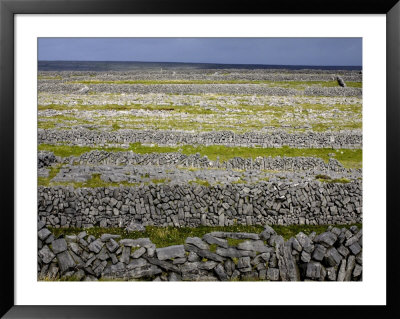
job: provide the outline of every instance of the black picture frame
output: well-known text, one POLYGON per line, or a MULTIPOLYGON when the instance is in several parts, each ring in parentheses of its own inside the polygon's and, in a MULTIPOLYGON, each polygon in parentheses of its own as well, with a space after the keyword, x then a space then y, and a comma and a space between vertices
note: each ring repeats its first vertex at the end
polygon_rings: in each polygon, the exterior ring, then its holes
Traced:
POLYGON ((300 317, 313 315, 340 318, 368 315, 385 318, 400 317, 398 303, 398 293, 399 277, 396 273, 395 264, 399 241, 396 235, 399 219, 397 210, 397 185, 399 178, 398 164, 400 160, 398 137, 400 133, 399 117, 400 113, 400 3, 396 0, 341 0, 274 1, 235 3, 209 0, 196 2, 187 1, 139 0, 135 1, 123 0, 54 0, 50 1, 36 0, 0 0, 0 127, 1 162, 0 178, 2 182, 1 201, 1 221, 3 226, 0 232, 1 244, 1 283, 0 314, 6 318, 126 318, 189 317, 193 318, 218 317, 243 317, 249 314, 275 317, 284 315, 300 317), (251 14, 385 14, 387 23, 386 35, 387 51, 387 90, 386 121, 387 127, 386 152, 387 200, 386 204, 387 277, 382 279, 387 281, 387 306, 379 306, 303 306, 270 307, 260 306, 233 307, 219 306, 51 306, 15 306, 14 269, 14 176, 15 170, 14 139, 14 18, 16 14, 123 14, 230 14, 234 13, 251 14))

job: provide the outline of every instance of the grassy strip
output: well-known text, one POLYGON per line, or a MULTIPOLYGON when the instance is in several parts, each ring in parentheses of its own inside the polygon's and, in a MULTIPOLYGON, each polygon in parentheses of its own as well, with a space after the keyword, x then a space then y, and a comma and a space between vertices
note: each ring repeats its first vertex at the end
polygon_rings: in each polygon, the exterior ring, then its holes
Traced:
POLYGON ((315 178, 322 182, 329 183, 349 183, 352 182, 348 179, 347 178, 333 179, 330 177, 326 175, 319 175, 315 176, 315 178))
MULTIPOLYGON (((50 228, 50 229, 56 237, 63 235, 77 234, 82 231, 86 231, 88 235, 92 235, 97 238, 104 234, 117 234, 121 236, 121 238, 129 238, 133 239, 147 237, 158 247, 164 247, 172 245, 177 245, 184 244, 187 237, 202 237, 204 234, 215 231, 238 232, 260 233, 263 229, 263 226, 252 226, 236 225, 223 227, 217 226, 213 226, 184 227, 179 228, 173 227, 165 227, 147 226, 145 232, 134 232, 128 233, 122 228, 105 228, 95 227, 86 229, 78 228, 50 228)), ((291 225, 287 226, 277 225, 272 225, 273 229, 286 240, 294 236, 300 232, 302 232, 308 235, 312 232, 316 232, 318 234, 325 232, 329 225, 291 225)), ((332 225, 341 228, 348 228, 353 225, 332 225)), ((240 242, 232 241, 229 242, 235 246, 240 242)), ((362 224, 356 224, 357 227, 362 228, 362 224)))
POLYGON ((63 145, 38 144, 38 150, 51 151, 57 156, 65 157, 70 156, 78 156, 86 152, 93 150, 105 150, 110 152, 125 151, 132 151, 139 154, 158 153, 179 152, 183 154, 188 155, 199 153, 202 156, 206 156, 211 160, 216 160, 218 156, 220 161, 226 161, 235 157, 250 158, 254 159, 259 156, 264 157, 275 157, 279 156, 294 157, 302 156, 307 157, 319 157, 328 162, 330 153, 334 153, 336 159, 342 163, 347 168, 362 168, 362 149, 337 149, 337 150, 326 148, 291 148, 289 147, 275 148, 232 147, 221 145, 200 146, 186 145, 173 147, 153 146, 148 146, 137 143, 133 143, 128 149, 122 148, 103 148, 63 145))
MULTIPOLYGON (((279 86, 290 88, 303 88, 307 86, 311 86, 318 85, 324 87, 337 87, 339 86, 337 81, 282 81, 260 80, 253 81, 249 80, 121 80, 111 81, 89 80, 82 81, 78 81, 66 82, 73 84, 77 83, 84 84, 139 84, 146 85, 169 84, 266 84, 274 87, 279 86)), ((349 87, 362 87, 362 82, 352 82, 350 81, 345 83, 349 87)))

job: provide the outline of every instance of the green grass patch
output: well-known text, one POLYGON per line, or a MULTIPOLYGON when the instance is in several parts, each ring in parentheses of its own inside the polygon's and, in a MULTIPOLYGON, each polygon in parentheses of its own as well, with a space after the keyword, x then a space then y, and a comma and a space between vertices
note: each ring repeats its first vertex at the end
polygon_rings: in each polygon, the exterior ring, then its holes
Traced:
POLYGON ((192 180, 188 182, 190 185, 197 184, 205 187, 209 187, 211 186, 209 182, 207 180, 197 179, 196 180, 192 180))
POLYGON ((246 241, 246 239, 241 239, 227 238, 228 245, 233 247, 237 247, 240 243, 242 243, 246 241))
MULTIPOLYGON (((173 227, 165 227, 148 226, 145 228, 145 232, 134 232, 128 233, 122 228, 104 228, 96 227, 84 229, 80 228, 49 228, 56 237, 63 235, 77 234, 85 229, 88 235, 92 235, 98 238, 103 234, 116 234, 121 236, 121 238, 129 238, 134 239, 148 237, 158 247, 164 247, 172 245, 183 245, 187 237, 202 237, 206 234, 215 231, 260 233, 264 230, 263 226, 253 226, 235 225, 233 226, 227 226, 223 227, 219 226, 212 227, 200 226, 194 228, 186 227, 179 228, 173 227)), ((289 226, 273 225, 271 227, 278 233, 276 234, 283 236, 286 240, 294 236, 300 232, 302 232, 308 235, 312 232, 316 232, 318 234, 325 232, 329 225, 293 225, 289 226)), ((340 228, 348 228, 353 225, 331 225, 340 228)), ((210 251, 215 252, 217 247, 216 245, 210 245, 210 251)), ((357 227, 362 228, 362 224, 355 224, 357 227)))
POLYGON ((60 170, 60 169, 62 166, 62 164, 58 164, 60 165, 51 166, 50 169, 49 176, 47 177, 38 177, 38 186, 49 186, 51 182, 51 178, 52 179, 57 175, 60 170))

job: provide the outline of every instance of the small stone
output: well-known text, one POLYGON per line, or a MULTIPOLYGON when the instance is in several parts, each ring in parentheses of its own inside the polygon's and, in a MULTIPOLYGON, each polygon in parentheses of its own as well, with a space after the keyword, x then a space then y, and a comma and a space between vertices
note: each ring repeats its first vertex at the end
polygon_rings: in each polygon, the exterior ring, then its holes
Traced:
POLYGON ((116 251, 119 247, 118 243, 112 238, 108 240, 106 244, 107 249, 112 253, 116 251))
POLYGON ((199 249, 203 249, 207 250, 209 249, 209 245, 202 241, 200 238, 196 237, 188 237, 185 242, 186 244, 190 244, 195 246, 199 248, 199 249))
POLYGON ((104 243, 99 239, 96 240, 91 242, 88 247, 90 251, 93 251, 95 253, 99 253, 102 248, 104 245, 104 243))
POLYGON ((120 235, 112 234, 104 234, 102 235, 101 235, 100 239, 102 242, 106 242, 110 240, 111 239, 117 239, 121 237, 120 235))
POLYGON ((338 266, 341 261, 342 257, 334 247, 331 247, 326 251, 325 258, 328 265, 334 267, 338 266))
POLYGON ((139 258, 146 252, 146 248, 142 247, 136 250, 131 254, 132 258, 137 259, 135 258, 139 258))
POLYGON ((39 256, 45 264, 48 264, 54 259, 55 255, 49 248, 46 244, 39 252, 39 256))
POLYGON ((220 264, 218 264, 214 269, 214 270, 218 277, 221 281, 225 281, 228 280, 228 277, 225 271, 223 266, 220 264))
POLYGON ((333 246, 337 239, 337 236, 331 232, 327 231, 329 232, 325 232, 317 236, 314 240, 316 242, 318 242, 327 247, 333 246))
POLYGON ((237 265, 239 269, 242 268, 249 268, 251 269, 250 257, 240 257, 238 261, 238 265, 237 265))
POLYGON ((337 250, 343 257, 347 257, 350 252, 345 246, 341 245, 337 250))
POLYGON ((274 281, 278 281, 279 279, 279 269, 275 268, 268 268, 267 270, 267 274, 266 278, 269 280, 274 281))
POLYGON ((46 228, 42 228, 42 229, 38 231, 38 237, 43 241, 48 238, 51 234, 51 232, 46 228))
POLYGON ((308 277, 314 279, 319 279, 321 275, 321 269, 322 267, 320 263, 312 261, 307 264, 306 275, 308 277))
POLYGON ((200 261, 200 257, 194 252, 191 251, 188 256, 188 261, 191 262, 196 262, 200 261))
POLYGON ((328 280, 333 281, 337 280, 336 279, 336 268, 334 267, 328 267, 330 268, 326 268, 326 271, 328 280))
POLYGON ((68 251, 65 251, 57 255, 57 258, 60 269, 62 273, 66 272, 66 271, 71 269, 75 267, 76 264, 75 263, 68 251))
POLYGON ((52 243, 52 249, 55 254, 57 254, 67 250, 67 243, 65 239, 63 238, 59 238, 61 239, 54 240, 52 243))
POLYGON ((141 224, 134 221, 132 221, 125 229, 128 233, 133 232, 145 232, 145 227, 141 224))
POLYGON ((156 250, 157 256, 159 260, 165 260, 174 258, 178 258, 185 257, 185 250, 183 245, 172 245, 174 246, 170 246, 162 248, 157 248, 156 250))
POLYGON ((326 253, 327 249, 323 246, 321 245, 317 245, 314 250, 313 255, 312 253, 312 258, 318 261, 322 261, 326 253))
POLYGON ((358 264, 356 264, 356 265, 353 272, 353 276, 356 277, 360 276, 362 272, 362 266, 361 266, 358 264))
POLYGON ((301 261, 306 262, 304 263, 308 263, 311 259, 311 255, 305 251, 302 251, 301 256, 301 261))
POLYGON ((355 243, 349 246, 350 251, 355 255, 356 255, 361 251, 361 247, 358 243, 358 242, 355 243))

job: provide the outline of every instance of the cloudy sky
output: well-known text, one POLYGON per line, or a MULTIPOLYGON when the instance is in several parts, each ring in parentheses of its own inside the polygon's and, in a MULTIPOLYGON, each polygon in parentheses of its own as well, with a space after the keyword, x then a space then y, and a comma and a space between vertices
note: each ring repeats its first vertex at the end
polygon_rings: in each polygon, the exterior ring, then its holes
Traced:
POLYGON ((257 64, 280 65, 303 65, 362 66, 362 38, 356 38, 38 38, 38 60, 94 61, 133 61, 166 62, 222 63, 231 64, 257 64))

